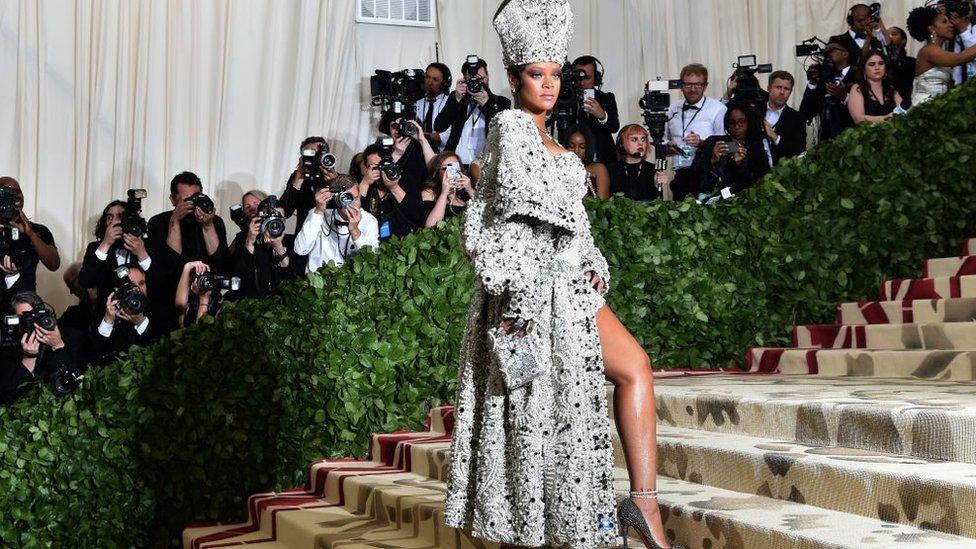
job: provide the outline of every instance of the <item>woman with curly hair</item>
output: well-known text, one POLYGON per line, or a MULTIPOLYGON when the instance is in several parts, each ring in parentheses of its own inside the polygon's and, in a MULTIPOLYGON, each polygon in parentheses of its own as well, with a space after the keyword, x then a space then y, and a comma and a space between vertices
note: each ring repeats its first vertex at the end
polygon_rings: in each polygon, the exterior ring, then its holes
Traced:
POLYGON ((912 37, 925 44, 919 51, 916 58, 916 76, 913 89, 912 104, 915 106, 947 92, 953 83, 952 69, 958 65, 964 64, 976 59, 976 45, 957 53, 946 51, 943 47, 944 42, 955 38, 953 27, 946 14, 933 6, 924 6, 911 10, 907 22, 908 30, 912 37))

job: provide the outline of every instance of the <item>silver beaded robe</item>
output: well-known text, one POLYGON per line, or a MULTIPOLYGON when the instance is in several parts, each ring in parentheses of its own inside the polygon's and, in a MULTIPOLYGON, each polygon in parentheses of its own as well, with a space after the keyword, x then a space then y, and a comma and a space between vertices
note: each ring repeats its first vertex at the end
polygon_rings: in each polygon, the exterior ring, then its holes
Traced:
POLYGON ((589 284, 585 271, 594 271, 607 282, 609 278, 607 262, 594 244, 587 215, 581 201, 586 191, 587 173, 575 153, 553 155, 547 151, 530 116, 519 110, 507 110, 493 118, 484 155, 478 195, 470 204, 463 224, 463 245, 476 271, 476 287, 462 344, 446 510, 447 525, 470 531, 476 538, 518 545, 590 548, 620 543, 615 526, 611 425, 607 410, 604 369, 595 317, 605 299, 589 284), (501 316, 533 320, 531 333, 518 340, 497 330, 501 316))

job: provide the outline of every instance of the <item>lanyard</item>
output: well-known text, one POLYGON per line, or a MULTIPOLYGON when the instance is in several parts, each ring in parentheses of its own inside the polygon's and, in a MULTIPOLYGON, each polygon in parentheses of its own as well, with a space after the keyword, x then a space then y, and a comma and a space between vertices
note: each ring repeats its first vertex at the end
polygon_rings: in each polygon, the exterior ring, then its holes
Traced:
POLYGON ((703 102, 701 107, 697 109, 691 120, 686 124, 685 120, 685 116, 684 105, 682 105, 682 137, 683 139, 687 131, 688 127, 692 125, 697 117, 705 107, 707 103, 707 97, 703 102))

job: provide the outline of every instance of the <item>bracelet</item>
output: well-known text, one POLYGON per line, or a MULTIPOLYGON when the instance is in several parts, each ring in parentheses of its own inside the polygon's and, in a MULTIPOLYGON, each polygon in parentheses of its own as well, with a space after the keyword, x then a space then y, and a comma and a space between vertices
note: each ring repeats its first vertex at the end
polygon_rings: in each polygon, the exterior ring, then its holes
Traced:
POLYGON ((33 353, 23 352, 23 357, 26 358, 37 358, 39 355, 39 353, 33 353))

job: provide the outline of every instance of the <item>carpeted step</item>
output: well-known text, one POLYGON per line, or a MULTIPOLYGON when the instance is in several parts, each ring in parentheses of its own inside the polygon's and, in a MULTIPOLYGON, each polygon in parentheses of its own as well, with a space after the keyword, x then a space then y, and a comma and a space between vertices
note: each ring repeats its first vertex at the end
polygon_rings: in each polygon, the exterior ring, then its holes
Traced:
POLYGON ((837 446, 930 459, 976 463, 976 383, 927 380, 808 376, 717 376, 700 378, 662 380, 656 383, 657 413, 660 425, 766 438, 771 440, 826 446, 837 446))
MULTIPOLYGON (((969 537, 976 537, 976 521, 971 519, 976 503, 976 464, 921 459, 847 448, 808 445, 747 436, 662 426, 658 430, 658 470, 661 475, 732 491, 799 503, 851 514, 969 537)), ((616 463, 625 463, 619 437, 614 437, 616 463)))
POLYGON ((929 259, 924 262, 923 273, 923 278, 956 277, 968 275, 976 275, 976 256, 969 256, 929 259))
POLYGON ((798 326, 793 329, 792 336, 793 345, 798 348, 813 349, 877 349, 897 350, 920 349, 950 350, 959 349, 976 349, 976 321, 955 323, 855 325, 820 325, 798 326))
POLYGON ((969 238, 964 241, 964 247, 963 245, 962 255, 966 256, 971 255, 976 255, 976 238, 969 238))
MULTIPOLYGON (((796 502, 786 501, 663 477, 658 482, 662 512, 668 533, 690 549, 742 548, 771 549, 849 549, 936 548, 973 549, 976 540, 821 508, 796 502)), ((629 487, 625 469, 617 469, 617 487, 618 494, 623 494, 629 487)))
POLYGON ((837 323, 843 325, 906 324, 916 323, 963 322, 976 321, 976 298, 958 298, 956 299, 933 299, 905 301, 877 301, 842 303, 837 307, 837 323))
POLYGON ((903 301, 923 299, 943 299, 976 297, 976 274, 968 276, 929 278, 905 280, 901 279, 888 280, 883 282, 879 293, 882 300, 889 301, 903 301))
POLYGON ((813 374, 825 376, 841 376, 895 378, 909 378, 969 381, 976 379, 976 350, 883 350, 750 348, 746 357, 747 367, 751 372, 789 374, 813 374))

